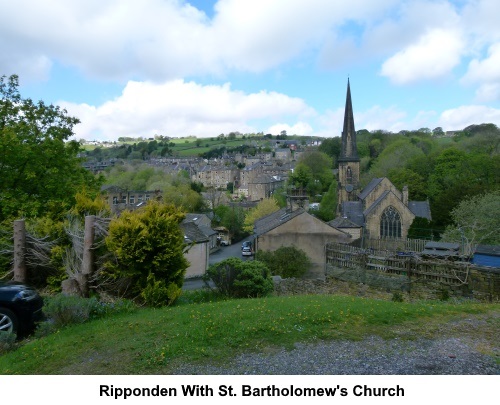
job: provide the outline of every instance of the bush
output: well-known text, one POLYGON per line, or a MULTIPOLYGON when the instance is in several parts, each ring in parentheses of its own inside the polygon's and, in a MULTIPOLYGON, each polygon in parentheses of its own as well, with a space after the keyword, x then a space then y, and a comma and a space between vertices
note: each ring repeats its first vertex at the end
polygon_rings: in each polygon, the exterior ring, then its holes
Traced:
POLYGON ((144 207, 133 212, 125 211, 117 218, 111 221, 106 242, 108 249, 114 254, 115 260, 108 260, 103 276, 115 281, 120 285, 125 286, 119 293, 125 294, 129 297, 141 296, 148 305, 170 304, 177 298, 183 283, 185 272, 189 264, 184 255, 185 244, 184 235, 179 225, 184 218, 185 214, 173 205, 165 204, 155 201, 149 201, 144 207))
POLYGON ((119 300, 112 302, 104 302, 100 301, 95 297, 87 298, 83 298, 75 296, 68 296, 63 294, 59 294, 54 296, 45 298, 44 303, 43 311, 48 321, 39 324, 37 331, 38 336, 46 335, 59 328, 73 324, 79 324, 91 320, 100 318, 114 314, 126 312, 130 312, 135 309, 135 305, 131 301, 125 300, 119 300))
POLYGON ((147 281, 147 285, 141 293, 141 297, 143 298, 146 305, 152 307, 160 307, 171 304, 176 301, 181 294, 182 290, 175 283, 171 283, 167 286, 163 280, 156 280, 153 274, 149 274, 147 281))
POLYGON ((17 338, 15 333, 5 332, 0 332, 0 355, 1 355, 10 351, 14 349, 15 347, 16 342, 16 338, 17 338))
POLYGON ((284 278, 301 278, 311 266, 311 261, 304 251, 293 246, 283 246, 273 252, 267 251, 258 251, 256 255, 256 259, 265 263, 270 270, 272 275, 278 275, 284 278))
POLYGON ((231 297, 237 298, 258 297, 262 297, 271 293, 274 288, 273 283, 269 269, 264 263, 257 261, 244 261, 238 258, 233 257, 210 266, 205 277, 212 280, 222 294, 231 297))

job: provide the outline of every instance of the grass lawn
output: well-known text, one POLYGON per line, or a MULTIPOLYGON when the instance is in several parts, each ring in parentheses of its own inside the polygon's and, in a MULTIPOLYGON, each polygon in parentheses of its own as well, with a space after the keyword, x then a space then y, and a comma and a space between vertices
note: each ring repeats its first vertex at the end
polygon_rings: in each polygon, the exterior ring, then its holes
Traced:
MULTIPOLYGON (((260 351, 275 347, 293 348, 295 342, 341 339, 359 340, 372 333, 386 338, 412 339, 419 336, 431 336, 452 319, 481 314, 500 309, 498 304, 431 302, 400 303, 389 301, 334 295, 274 297, 258 299, 246 299, 199 303, 186 303, 160 309, 138 309, 131 313, 116 315, 82 324, 64 328, 53 334, 40 338, 31 338, 21 343, 18 348, 0 356, 0 374, 168 374, 176 365, 185 362, 223 362, 245 351, 260 351)), ((496 322, 489 333, 497 334, 500 327, 496 322)))

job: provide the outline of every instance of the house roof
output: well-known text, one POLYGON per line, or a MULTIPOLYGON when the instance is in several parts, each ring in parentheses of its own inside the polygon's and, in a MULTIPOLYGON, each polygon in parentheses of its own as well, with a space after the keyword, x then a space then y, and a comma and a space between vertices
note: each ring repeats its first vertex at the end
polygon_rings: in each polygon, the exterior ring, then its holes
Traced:
POLYGON ((305 211, 301 208, 294 211, 288 212, 287 208, 283 208, 275 212, 257 220, 254 225, 254 233, 257 235, 261 235, 275 228, 304 213, 305 211))
POLYGON ((428 219, 429 221, 432 219, 431 216, 430 206, 428 201, 411 201, 408 203, 408 207, 413 214, 417 217, 422 217, 428 219))
POLYGON ((180 227, 184 233, 185 239, 188 242, 200 243, 208 241, 208 239, 198 227, 195 223, 191 222, 184 222, 180 224, 180 227))

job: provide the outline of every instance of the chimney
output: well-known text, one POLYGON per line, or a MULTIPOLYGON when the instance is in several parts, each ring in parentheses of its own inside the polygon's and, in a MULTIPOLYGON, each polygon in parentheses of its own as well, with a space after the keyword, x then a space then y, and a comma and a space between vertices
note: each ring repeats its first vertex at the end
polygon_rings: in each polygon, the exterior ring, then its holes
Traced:
POLYGON ((408 186, 405 185, 403 188, 402 194, 403 196, 403 202, 405 206, 408 206, 408 202, 409 196, 408 186))

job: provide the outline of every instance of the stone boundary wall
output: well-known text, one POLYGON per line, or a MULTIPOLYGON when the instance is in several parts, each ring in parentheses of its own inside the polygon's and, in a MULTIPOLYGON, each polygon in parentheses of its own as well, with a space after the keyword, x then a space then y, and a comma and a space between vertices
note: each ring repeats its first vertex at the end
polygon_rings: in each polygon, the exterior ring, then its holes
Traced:
POLYGON ((473 299, 486 302, 500 302, 500 271, 495 269, 471 268, 467 283, 460 285, 451 285, 436 281, 415 278, 410 280, 407 276, 389 274, 372 270, 360 269, 345 269, 328 267, 325 279, 303 279, 274 277, 274 290, 276 295, 331 294, 341 294, 391 300, 396 294, 407 301, 422 299, 434 299, 445 300, 449 298, 465 299, 473 299))

